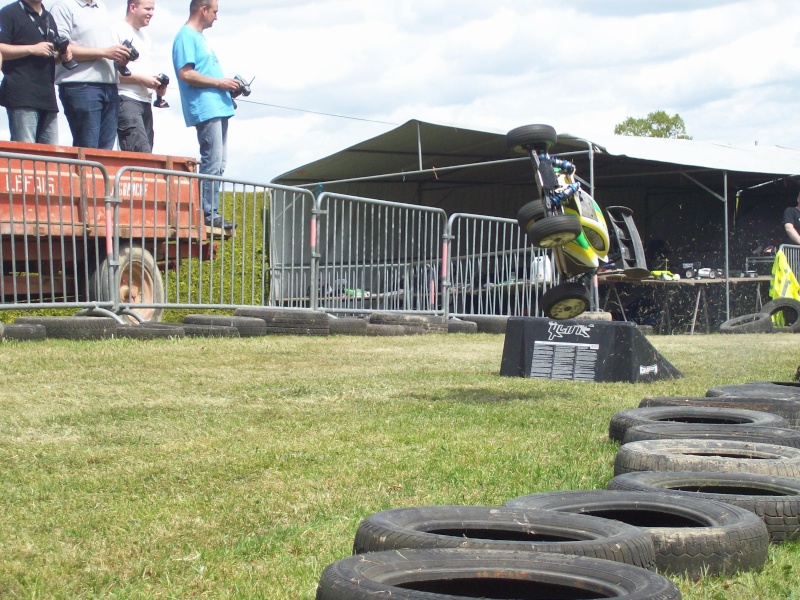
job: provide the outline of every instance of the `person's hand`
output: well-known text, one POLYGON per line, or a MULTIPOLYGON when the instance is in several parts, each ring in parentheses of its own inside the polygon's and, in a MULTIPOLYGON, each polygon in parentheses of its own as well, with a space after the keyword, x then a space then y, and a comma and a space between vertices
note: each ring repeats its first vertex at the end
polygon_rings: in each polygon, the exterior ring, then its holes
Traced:
MULTIPOLYGON (((156 76, 143 76, 142 83, 147 88, 156 90, 160 90, 161 86, 161 80, 156 76)), ((160 95, 162 93, 159 91, 160 95)), ((166 88, 166 86, 163 87, 166 88)))
POLYGON ((60 55, 60 61, 64 63, 68 62, 72 60, 72 52, 68 46, 65 52, 64 53, 60 55))
POLYGON ((130 55, 129 49, 121 45, 114 45, 105 49, 105 58, 115 61, 124 66, 128 62, 130 55))
POLYGON ((236 79, 232 78, 222 78, 217 80, 217 88, 222 90, 227 91, 232 93, 239 89, 239 83, 236 79))
POLYGON ((44 41, 39 43, 31 46, 31 54, 35 56, 49 57, 53 57, 55 53, 54 47, 52 43, 44 41))

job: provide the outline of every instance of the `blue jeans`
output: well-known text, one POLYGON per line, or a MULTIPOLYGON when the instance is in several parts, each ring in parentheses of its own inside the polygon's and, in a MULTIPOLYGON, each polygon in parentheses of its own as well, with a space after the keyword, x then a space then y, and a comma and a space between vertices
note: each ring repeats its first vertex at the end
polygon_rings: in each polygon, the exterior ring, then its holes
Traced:
MULTIPOLYGON (((223 176, 227 158, 227 134, 229 117, 211 119, 195 125, 200 149, 200 157, 199 174, 223 176)), ((200 187, 201 203, 204 214, 207 218, 215 218, 218 214, 220 182, 203 180, 200 187)))
POLYGON ((67 83, 59 85, 59 95, 73 138, 73 145, 77 147, 108 149, 113 149, 116 141, 119 107, 119 99, 116 84, 88 83, 67 83))
POLYGON ((20 142, 58 145, 58 138, 57 111, 51 111, 28 108, 7 108, 11 141, 20 142))

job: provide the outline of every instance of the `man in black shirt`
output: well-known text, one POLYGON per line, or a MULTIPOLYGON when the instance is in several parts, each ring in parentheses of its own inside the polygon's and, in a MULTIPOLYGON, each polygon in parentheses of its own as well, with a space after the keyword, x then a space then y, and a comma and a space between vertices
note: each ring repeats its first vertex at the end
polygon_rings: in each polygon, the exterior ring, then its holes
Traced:
POLYGON ((788 207, 784 210, 783 217, 784 230, 786 235, 784 243, 795 245, 800 245, 800 194, 798 194, 797 201, 797 205, 793 207, 788 207))
POLYGON ((52 44, 58 35, 57 27, 49 12, 42 6, 42 0, 18 0, 0 9, 0 53, 4 59, 2 66, 4 77, 0 86, 0 105, 6 107, 12 141, 58 144, 57 105, 54 86, 55 66, 62 58, 66 61, 71 59, 69 48, 64 55, 59 55, 52 44))

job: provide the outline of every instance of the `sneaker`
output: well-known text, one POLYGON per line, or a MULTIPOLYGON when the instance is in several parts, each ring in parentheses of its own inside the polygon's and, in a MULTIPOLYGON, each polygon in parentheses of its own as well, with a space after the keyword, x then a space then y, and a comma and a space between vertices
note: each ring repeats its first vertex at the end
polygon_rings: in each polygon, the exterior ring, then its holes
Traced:
POLYGON ((231 230, 236 228, 236 224, 226 220, 220 215, 212 216, 205 216, 205 224, 210 227, 223 229, 224 230, 231 230))

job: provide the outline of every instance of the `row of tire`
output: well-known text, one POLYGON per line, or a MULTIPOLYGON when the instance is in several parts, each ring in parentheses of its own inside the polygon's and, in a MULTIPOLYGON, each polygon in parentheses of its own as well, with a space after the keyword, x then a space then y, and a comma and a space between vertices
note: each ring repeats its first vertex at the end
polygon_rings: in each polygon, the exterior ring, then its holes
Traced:
POLYGON ((19 317, 11 324, 0 324, 0 340, 28 341, 50 339, 93 340, 115 338, 149 339, 195 337, 251 337, 273 335, 325 336, 332 335, 392 336, 442 333, 476 333, 505 327, 505 319, 483 322, 452 319, 446 320, 442 317, 385 312, 372 314, 369 318, 344 317, 334 318, 325 313, 307 310, 293 310, 256 307, 237 309, 233 315, 201 314, 186 315, 181 323, 146 322, 135 324, 121 324, 113 317, 45 317, 33 316, 19 317))
POLYGON ((413 600, 471 597, 490 598, 681 598, 679 590, 665 575, 676 575, 694 579, 762 568, 771 544, 800 538, 800 434, 799 430, 800 385, 763 382, 711 388, 703 398, 645 398, 638 408, 618 412, 609 422, 609 438, 621 444, 615 459, 614 477, 605 489, 535 493, 510 500, 502 506, 424 506, 383 511, 362 519, 354 536, 353 555, 326 566, 318 582, 317 600, 365 600, 377 597, 413 600))
POLYGON ((726 321, 720 325, 720 332, 732 334, 745 333, 800 333, 800 301, 792 298, 777 298, 764 304, 760 311, 740 316, 726 321), (773 317, 782 316, 783 325, 777 326, 773 317))

